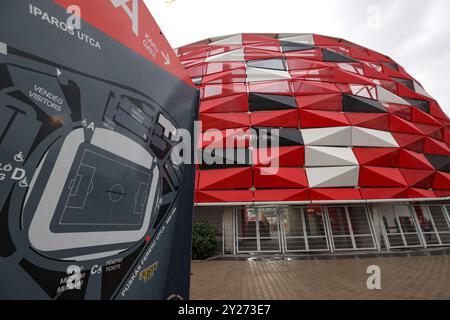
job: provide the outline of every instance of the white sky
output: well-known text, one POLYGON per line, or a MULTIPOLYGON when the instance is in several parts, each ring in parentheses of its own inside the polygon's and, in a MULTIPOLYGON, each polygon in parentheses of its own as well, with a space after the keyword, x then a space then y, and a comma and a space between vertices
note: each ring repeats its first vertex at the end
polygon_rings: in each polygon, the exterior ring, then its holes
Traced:
POLYGON ((446 0, 274 0, 144 0, 172 46, 178 47, 210 37, 243 32, 270 33, 315 33, 343 38, 390 56, 401 65, 424 86, 427 91, 438 101, 449 116, 450 113, 450 1, 446 0))

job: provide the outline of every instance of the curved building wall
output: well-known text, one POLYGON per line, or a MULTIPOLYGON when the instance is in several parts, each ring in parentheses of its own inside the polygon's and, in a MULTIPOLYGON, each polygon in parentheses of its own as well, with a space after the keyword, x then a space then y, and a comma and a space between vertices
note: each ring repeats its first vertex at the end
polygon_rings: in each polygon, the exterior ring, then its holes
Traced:
POLYGON ((389 57, 341 39, 308 34, 237 34, 202 41, 177 49, 178 56, 191 77, 201 90, 200 117, 202 129, 198 146, 204 162, 197 165, 195 218, 208 221, 217 228, 220 245, 217 251, 227 254, 264 253, 329 253, 347 251, 411 250, 450 246, 450 121, 438 104, 412 76, 389 57), (270 153, 261 138, 261 133, 278 140, 279 148, 270 153))
POLYGON ((438 104, 408 72, 389 57, 344 40, 309 34, 239 34, 204 40, 178 49, 177 53, 188 73, 201 90, 200 117, 203 133, 214 128, 220 132, 219 137, 214 133, 203 134, 199 144, 204 158, 220 159, 222 150, 224 163, 199 164, 197 169, 196 204, 299 204, 335 202, 367 202, 397 199, 422 200, 447 200, 450 195, 450 121, 438 104), (279 150, 271 155, 264 144, 254 139, 266 130, 279 138, 279 150), (240 163, 232 160, 237 156, 226 152, 237 150, 244 156, 240 163), (230 142, 231 130, 236 130, 237 142, 230 142), (263 161, 266 154, 269 162, 263 161))

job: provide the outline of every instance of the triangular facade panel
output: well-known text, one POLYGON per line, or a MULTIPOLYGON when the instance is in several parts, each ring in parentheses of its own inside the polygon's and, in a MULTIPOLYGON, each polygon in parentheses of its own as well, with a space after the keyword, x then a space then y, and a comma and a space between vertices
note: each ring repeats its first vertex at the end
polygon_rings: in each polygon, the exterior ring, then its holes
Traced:
POLYGON ((312 168, 306 168, 308 178, 309 186, 312 188, 327 188, 350 187, 354 187, 358 185, 358 180, 359 166, 351 166, 349 167, 334 167, 312 168))
POLYGON ((247 160, 242 167, 200 163, 196 199, 201 202, 221 203, 218 190, 224 191, 223 202, 261 203, 280 202, 319 202, 405 199, 441 198, 450 195, 448 176, 450 172, 450 120, 440 106, 416 79, 390 57, 343 39, 311 34, 267 34, 236 34, 213 38, 180 48, 176 52, 192 80, 200 89, 200 103, 199 118, 202 122, 202 130, 217 129, 221 136, 214 141, 204 141, 205 135, 199 135, 198 148, 216 154, 213 148, 224 149, 247 150, 247 160), (244 130, 243 134, 230 144, 227 140, 233 136, 228 130, 244 130), (279 149, 275 152, 270 148, 278 145, 279 149), (276 169, 272 175, 265 175, 272 169, 276 169))

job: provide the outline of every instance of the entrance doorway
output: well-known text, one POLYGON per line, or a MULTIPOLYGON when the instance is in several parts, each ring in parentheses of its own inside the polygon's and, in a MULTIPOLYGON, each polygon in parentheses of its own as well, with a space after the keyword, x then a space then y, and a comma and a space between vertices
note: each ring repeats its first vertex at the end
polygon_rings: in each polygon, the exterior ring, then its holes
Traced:
POLYGON ((283 207, 254 207, 236 208, 234 212, 234 239, 236 253, 296 253, 358 251, 386 250, 450 246, 450 205, 433 205, 381 204, 377 208, 376 215, 374 219, 367 206, 359 205, 334 205, 324 206, 310 205, 302 207, 287 206, 283 207), (376 217, 377 224, 375 229, 374 221, 376 217))
POLYGON ((357 250, 374 250, 378 248, 374 234, 372 220, 367 208, 363 206, 334 206, 330 207, 312 206, 305 207, 248 207, 235 210, 235 241, 237 253, 260 253, 327 252, 357 250))
POLYGON ((297 252, 330 251, 329 243, 327 237, 325 222, 325 216, 321 207, 305 207, 301 208, 281 208, 281 215, 283 223, 284 247, 286 252, 297 252))
POLYGON ((406 205, 383 205, 381 208, 382 224, 383 232, 387 249, 397 249, 410 248, 423 247, 423 245, 419 231, 418 225, 415 217, 410 210, 410 207, 406 205))
POLYGON ((264 252, 271 253, 277 253, 282 251, 280 224, 280 217, 278 212, 278 208, 245 208, 236 212, 236 248, 238 253, 264 252))
POLYGON ((427 247, 436 246, 441 246, 450 245, 450 219, 448 215, 444 206, 434 205, 417 205, 413 207, 419 223, 423 236, 425 242, 427 247))
POLYGON ((365 206, 338 206, 334 207, 327 207, 327 219, 329 227, 331 243, 334 251, 363 250, 376 250, 377 248, 376 240, 374 235, 372 221, 370 214, 365 206))

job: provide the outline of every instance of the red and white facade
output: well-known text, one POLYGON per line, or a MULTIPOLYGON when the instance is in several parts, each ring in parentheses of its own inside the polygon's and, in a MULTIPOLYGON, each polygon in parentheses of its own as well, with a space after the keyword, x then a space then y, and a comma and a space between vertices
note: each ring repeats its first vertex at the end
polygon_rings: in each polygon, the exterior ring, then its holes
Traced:
POLYGON ((222 225, 226 230, 226 212, 234 211, 228 225, 233 235, 232 252, 239 252, 239 239, 256 239, 256 251, 262 251, 262 238, 273 239, 272 234, 279 234, 279 251, 288 252, 287 238, 292 234, 305 242, 300 247, 307 247, 308 237, 320 237, 308 234, 307 220, 311 218, 325 236, 329 251, 338 251, 336 243, 347 237, 358 250, 357 218, 359 213, 350 208, 364 208, 365 235, 371 234, 375 249, 396 248, 395 242, 408 244, 408 233, 416 233, 421 246, 428 247, 433 242, 450 246, 450 119, 416 79, 389 57, 345 40, 310 34, 239 34, 204 40, 178 49, 176 54, 201 92, 199 118, 202 122, 202 130, 217 129, 225 134, 219 142, 208 134, 201 135, 198 148, 209 154, 218 149, 239 149, 249 160, 238 164, 198 165, 196 181, 196 204, 200 207, 219 207, 224 209, 222 225), (266 163, 259 159, 260 143, 252 143, 250 129, 257 131, 273 128, 279 129, 279 151, 276 155, 277 170, 272 174, 266 163), (238 129, 248 133, 238 137, 239 145, 226 139, 226 129, 238 129), (285 231, 290 215, 292 223, 298 231, 285 231), (270 226, 265 237, 261 235, 262 225, 270 226), (253 218, 254 232, 247 225, 253 218), (432 241, 425 236, 434 231, 432 241))

